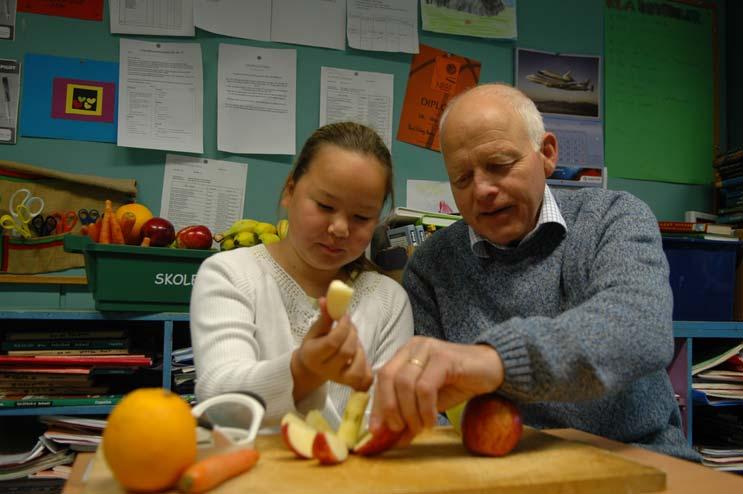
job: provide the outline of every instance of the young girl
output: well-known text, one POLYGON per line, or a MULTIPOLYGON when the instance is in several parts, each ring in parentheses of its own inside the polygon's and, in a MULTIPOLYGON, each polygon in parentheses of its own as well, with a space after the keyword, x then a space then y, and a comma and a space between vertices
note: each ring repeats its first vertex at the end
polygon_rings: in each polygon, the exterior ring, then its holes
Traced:
POLYGON ((267 405, 263 426, 275 426, 288 411, 305 412, 318 408, 335 428, 340 422, 347 400, 353 389, 365 390, 372 384, 372 372, 382 365, 413 335, 412 313, 406 293, 398 283, 374 271, 364 257, 385 201, 393 195, 391 154, 375 131, 358 124, 346 122, 327 125, 315 131, 305 144, 282 190, 281 203, 288 213, 289 229, 287 237, 279 243, 232 250, 211 256, 202 263, 190 299, 191 332, 197 376, 196 394, 199 400, 230 391, 249 390, 263 396, 267 405), (324 295, 333 279, 345 281, 355 289, 348 314, 334 324, 326 312, 324 295))

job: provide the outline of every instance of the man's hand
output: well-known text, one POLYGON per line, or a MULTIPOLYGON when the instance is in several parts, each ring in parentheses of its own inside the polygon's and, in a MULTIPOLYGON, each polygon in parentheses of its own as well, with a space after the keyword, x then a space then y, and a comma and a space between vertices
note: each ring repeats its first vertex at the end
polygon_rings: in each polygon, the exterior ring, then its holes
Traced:
POLYGON ((367 391, 372 382, 371 369, 362 346, 358 338, 357 331, 349 316, 345 315, 334 324, 327 311, 326 298, 319 298, 320 316, 305 336, 300 346, 292 355, 291 367, 295 382, 295 402, 328 380, 347 385, 357 390, 367 391))
POLYGON ((411 339, 377 374, 376 390, 369 429, 376 434, 384 425, 395 432, 407 428, 406 437, 412 438, 424 429, 436 425, 437 413, 477 395, 494 391, 502 384, 504 371, 500 355, 489 345, 464 345, 418 336, 411 339))

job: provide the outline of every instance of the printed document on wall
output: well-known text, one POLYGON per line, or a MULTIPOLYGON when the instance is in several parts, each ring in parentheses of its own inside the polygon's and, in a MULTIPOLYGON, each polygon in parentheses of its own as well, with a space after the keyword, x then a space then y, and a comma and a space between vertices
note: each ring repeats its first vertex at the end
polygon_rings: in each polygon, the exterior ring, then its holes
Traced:
POLYGON ((295 154, 296 74, 296 49, 267 49, 241 45, 219 44, 218 82, 218 150, 236 153, 271 154, 295 154))
POLYGON ((329 48, 345 50, 346 20, 346 0, 273 0, 271 18, 271 40, 274 41, 329 48))
POLYGON ((119 103, 117 144, 121 146, 157 149, 197 153, 203 153, 203 72, 201 46, 197 43, 160 43, 120 39, 119 103))
POLYGON ((349 46, 359 49, 377 51, 413 53, 418 53, 419 46, 417 29, 418 23, 418 0, 347 0, 347 34, 349 46))
POLYGON ((110 0, 109 8, 111 33, 175 36, 195 36, 194 17, 194 9, 193 0, 110 0))
POLYGON ((224 231, 235 221, 243 217, 248 164, 171 154, 167 154, 163 182, 160 215, 169 219, 177 231, 184 227, 194 225, 206 225, 214 233, 224 231))
POLYGON ((393 74, 359 71, 328 67, 321 67, 321 78, 320 126, 330 123, 345 121, 354 121, 371 127, 380 135, 389 149, 391 148, 393 99, 393 74))
POLYGON ((194 0, 194 22, 196 26, 204 30, 221 35, 239 38, 266 41, 270 41, 271 17, 271 0, 253 0, 249 1, 241 0, 194 0))
POLYGON ((2 4, 0 10, 0 40, 13 40, 15 37, 16 11, 16 0, 2 0, 2 4))

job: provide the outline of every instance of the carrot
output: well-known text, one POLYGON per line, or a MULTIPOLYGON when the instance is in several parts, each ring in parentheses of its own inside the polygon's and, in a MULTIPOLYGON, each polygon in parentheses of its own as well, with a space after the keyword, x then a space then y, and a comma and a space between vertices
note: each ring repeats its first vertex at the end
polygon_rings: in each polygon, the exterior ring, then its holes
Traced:
POLYGON ((136 244, 132 238, 132 231, 136 221, 136 216, 131 212, 125 212, 122 216, 119 222, 120 224, 125 243, 130 244, 136 244))
POLYGON ((259 461, 260 454, 254 449, 243 448, 236 450, 213 455, 190 466, 181 476, 178 483, 178 489, 182 492, 188 494, 198 494, 213 488, 227 480, 251 469, 259 461))
POLYGON ((110 223, 111 239, 111 243, 116 244, 124 244, 125 242, 123 233, 118 219, 115 215, 112 206, 112 202, 109 200, 105 200, 105 215, 110 223))
POLYGON ((111 244, 111 227, 110 216, 105 210, 101 220, 100 234, 98 242, 104 244, 111 244))
POLYGON ((102 220, 99 220, 92 224, 88 225, 87 234, 94 242, 99 242, 100 238, 102 220))

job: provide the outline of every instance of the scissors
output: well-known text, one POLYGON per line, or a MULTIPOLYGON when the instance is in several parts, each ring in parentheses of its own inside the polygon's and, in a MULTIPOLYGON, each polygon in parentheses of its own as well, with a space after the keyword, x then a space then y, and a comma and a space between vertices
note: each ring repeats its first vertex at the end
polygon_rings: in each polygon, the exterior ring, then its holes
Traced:
POLYGON ((32 219, 31 226, 34 230, 39 236, 46 236, 51 234, 56 233, 58 223, 56 218, 53 216, 47 216, 45 219, 42 215, 38 215, 32 219))
POLYGON ((9 214, 2 215, 0 218, 0 224, 5 229, 14 230, 25 239, 32 237, 28 225, 32 219, 40 214, 44 207, 44 200, 37 196, 33 196, 29 189, 23 188, 14 192, 11 196, 9 202, 9 214))
POLYGON ((77 215, 82 225, 87 225, 95 223, 100 217, 99 211, 95 209, 91 209, 89 210, 85 208, 78 210, 77 215))
POLYGON ((47 217, 52 217, 56 219, 56 234, 66 233, 72 230, 73 227, 77 224, 78 218, 77 214, 73 211, 70 210, 65 212, 53 212, 47 217))

